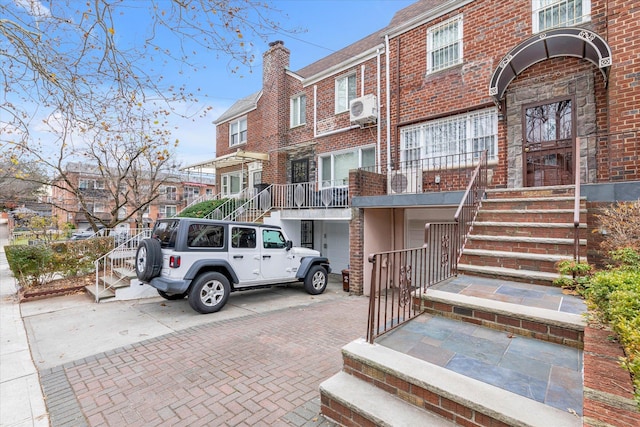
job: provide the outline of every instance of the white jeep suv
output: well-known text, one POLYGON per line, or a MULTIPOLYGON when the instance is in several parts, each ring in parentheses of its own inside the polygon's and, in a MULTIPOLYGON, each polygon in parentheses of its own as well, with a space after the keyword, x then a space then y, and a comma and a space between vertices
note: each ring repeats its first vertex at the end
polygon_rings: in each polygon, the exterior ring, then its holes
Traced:
POLYGON ((327 284, 327 276, 330 271, 329 260, 313 249, 294 247, 280 227, 255 223, 246 223, 188 218, 170 218, 156 221, 151 238, 142 240, 137 248, 135 266, 138 279, 156 288, 161 296, 169 300, 188 298, 190 306, 199 313, 212 313, 221 309, 225 304, 230 293, 239 290, 254 289, 292 282, 302 281, 307 292, 313 295, 323 293, 327 284))

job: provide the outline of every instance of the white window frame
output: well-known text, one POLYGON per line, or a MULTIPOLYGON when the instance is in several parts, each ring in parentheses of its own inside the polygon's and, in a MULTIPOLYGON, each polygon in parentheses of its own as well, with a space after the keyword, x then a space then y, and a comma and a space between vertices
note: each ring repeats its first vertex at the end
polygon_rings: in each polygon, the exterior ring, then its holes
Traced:
POLYGON ((175 205, 163 205, 159 210, 162 218, 167 218, 175 216, 177 213, 177 206, 175 205), (171 211, 172 213, 171 214, 167 213, 167 211, 171 211))
POLYGON ((228 173, 221 175, 221 191, 223 196, 233 196, 241 193, 243 189, 243 175, 242 171, 237 171, 228 173), (232 181, 233 177, 239 179, 239 188, 237 192, 233 192, 232 185, 232 181))
MULTIPOLYGON (((352 168, 354 169, 363 167, 362 162, 363 158, 362 151, 373 150, 374 152, 373 158, 375 159, 375 145, 367 145, 353 149, 336 151, 319 156, 318 161, 318 167, 319 171, 318 176, 320 189, 321 188, 343 187, 348 186, 348 176, 345 178, 336 178, 335 173, 335 165, 336 157, 342 155, 355 152, 357 159, 357 164, 352 168), (329 160, 329 166, 331 169, 329 179, 324 179, 324 167, 326 158, 329 160)), ((372 167, 376 165, 369 165, 372 167)))
POLYGON ((357 89, 357 75, 354 71, 353 73, 346 74, 335 79, 335 113, 338 114, 349 111, 350 103, 353 99, 357 98, 358 94, 357 89), (353 95, 351 98, 349 97, 351 85, 350 87, 349 83, 350 79, 353 79, 353 85, 352 89, 353 95), (344 92, 341 93, 340 85, 342 81, 346 82, 344 86, 344 92), (340 102, 343 100, 345 102, 340 102))
POLYGON ((246 144, 247 140, 247 129, 248 125, 246 116, 234 120, 229 123, 229 146, 232 147, 244 144, 246 144), (234 142, 234 136, 237 136, 237 140, 238 141, 234 142), (237 126, 237 130, 234 130, 234 126, 237 126))
POLYGON ((167 201, 176 201, 178 200, 177 193, 177 187, 173 186, 164 186, 161 190, 165 197, 163 198, 167 201))
POLYGON ((591 21, 591 0, 532 0, 532 33, 534 34, 554 28, 569 27, 591 21), (556 22, 540 28, 540 15, 545 12, 552 13, 554 9, 560 10, 564 7, 565 16, 561 22, 560 19, 556 22), (582 10, 580 14, 571 18, 567 15, 573 7, 575 11, 575 6, 577 2, 581 3, 582 10))
POLYGON ((421 161, 422 166, 439 167, 444 163, 444 156, 453 156, 453 158, 445 160, 447 165, 456 166, 458 161, 471 162, 479 157, 478 152, 487 149, 489 162, 497 160, 498 152, 498 113, 496 107, 443 118, 405 127, 400 130, 400 160, 402 165, 406 167, 416 167, 411 163, 421 161), (468 158, 463 158, 456 155, 468 153, 468 158), (489 137, 491 141, 487 146, 486 141, 489 137), (427 164, 424 159, 430 160, 427 164))
POLYGON ((464 58, 463 39, 463 15, 458 15, 428 29, 427 32, 427 74, 435 73, 462 63, 464 58), (438 32, 448 27, 454 26, 455 24, 457 27, 457 38, 449 43, 445 46, 434 46, 435 42, 434 38, 438 32), (458 57, 449 61, 438 65, 434 64, 433 55, 438 52, 442 52, 449 46, 453 46, 458 45, 458 57))
POLYGON ((291 98, 290 103, 290 128, 301 126, 306 124, 306 94, 301 94, 291 98))

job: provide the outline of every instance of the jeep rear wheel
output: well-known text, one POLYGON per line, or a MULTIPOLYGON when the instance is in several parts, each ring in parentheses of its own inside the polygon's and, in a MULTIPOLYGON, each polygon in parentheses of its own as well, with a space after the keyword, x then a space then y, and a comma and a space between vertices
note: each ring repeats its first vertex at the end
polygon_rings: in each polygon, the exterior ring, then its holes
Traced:
POLYGON ((313 265, 309 270, 304 280, 304 287, 307 293, 314 295, 323 293, 326 288, 327 284, 328 276, 325 268, 319 265, 313 265))
POLYGON ((178 294, 170 294, 160 290, 157 290, 158 294, 162 297, 167 300, 179 300, 183 299, 187 296, 187 292, 182 293, 178 294))
POLYGON ((230 285, 228 279, 223 274, 216 272, 208 272, 197 277, 194 281, 188 293, 188 300, 191 307, 196 311, 204 314, 217 312, 225 305, 230 293, 230 285))
POLYGON ((144 282, 148 282, 153 278, 159 275, 162 265, 162 253, 160 243, 157 239, 143 239, 140 243, 136 252, 135 265, 136 275, 138 279, 144 282))

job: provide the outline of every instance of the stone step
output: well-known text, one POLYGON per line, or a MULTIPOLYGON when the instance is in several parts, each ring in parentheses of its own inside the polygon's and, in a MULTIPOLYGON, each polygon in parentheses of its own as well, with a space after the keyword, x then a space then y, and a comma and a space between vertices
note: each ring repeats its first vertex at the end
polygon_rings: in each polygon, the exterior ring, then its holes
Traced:
MULTIPOLYGON (((483 222, 499 222, 503 221, 510 222, 568 223, 573 223, 574 213, 573 209, 481 209, 478 213, 476 220, 483 222)), ((581 223, 586 223, 587 214, 587 210, 581 210, 579 219, 581 223)))
POLYGON ((535 271, 531 271, 518 269, 503 268, 490 266, 480 266, 459 263, 458 266, 458 271, 466 274, 492 278, 506 278, 510 280, 527 283, 546 285, 552 285, 554 280, 555 280, 561 276, 557 273, 535 271))
MULTIPOLYGON (((473 225, 472 234, 477 235, 508 236, 551 238, 574 239, 575 228, 573 223, 550 223, 528 222, 507 222, 485 221, 476 221, 473 225)), ((586 233, 586 224, 580 224, 578 230, 581 236, 586 233)))
POLYGON ((488 198, 508 198, 521 197, 532 198, 565 197, 569 197, 573 198, 575 194, 575 185, 564 185, 562 186, 528 187, 515 189, 514 188, 504 189, 488 189, 486 193, 488 198))
MULTIPOLYGON (((482 201, 482 205, 483 209, 492 210, 521 210, 532 209, 536 210, 545 209, 565 209, 573 211, 575 202, 574 197, 540 198, 519 198, 514 198, 486 199, 482 201)), ((585 200, 581 200, 581 210, 585 209, 586 198, 585 200)))
POLYGON ((91 285, 85 286, 85 290, 90 294, 94 297, 93 298, 98 300, 99 301, 110 299, 114 298, 115 296, 115 291, 114 291, 110 289, 105 289, 101 286, 97 294, 96 292, 96 288, 95 284, 91 285), (97 298, 96 297, 98 294, 97 298))
MULTIPOLYGON (((574 238, 560 238, 534 237, 505 236, 476 235, 471 234, 468 238, 465 249, 473 249, 496 250, 507 248, 521 253, 544 254, 573 255, 574 249, 574 238)), ((579 242, 580 250, 583 255, 586 253, 587 240, 582 238, 579 242)))
MULTIPOLYGON (((450 420, 457 425, 559 426, 570 427, 582 426, 582 418, 569 413, 471 378, 380 345, 370 344, 362 339, 347 344, 342 350, 344 361, 344 373, 320 385, 322 405, 321 410, 323 414, 335 414, 332 405, 337 409, 344 410, 341 416, 352 416, 357 419, 360 414, 359 409, 343 405, 357 399, 354 395, 345 396, 347 387, 343 386, 340 391, 336 393, 336 383, 340 385, 348 382, 344 378, 349 374, 356 376, 370 386, 377 386, 385 391, 383 397, 394 396, 402 399, 419 408, 424 408, 450 420), (340 396, 340 400, 332 396, 340 396)), ((384 400, 376 399, 374 403, 368 403, 367 407, 384 405, 384 400)), ((372 423, 376 425, 431 425, 427 424, 403 424, 391 422, 386 424, 372 423)), ((342 423, 346 425, 355 425, 355 421, 342 423)))
POLYGON ((417 407, 398 397, 394 396, 371 384, 343 372, 342 371, 320 384, 320 391, 322 398, 322 412, 324 416, 342 425, 350 425, 355 418, 367 420, 373 425, 380 426, 422 426, 445 427, 454 426, 454 423, 417 407))
POLYGON ((504 331, 514 334, 538 339, 579 349, 583 348, 584 339, 585 319, 580 315, 542 308, 528 306, 478 297, 459 294, 431 289, 423 294, 419 303, 422 310, 428 313, 504 331))
POLYGON ((460 263, 478 266, 488 266, 531 271, 539 271, 553 273, 557 272, 556 264, 560 261, 573 259, 573 254, 567 254, 563 255, 555 254, 542 254, 524 253, 509 251, 488 250, 482 249, 472 249, 464 248, 460 263))

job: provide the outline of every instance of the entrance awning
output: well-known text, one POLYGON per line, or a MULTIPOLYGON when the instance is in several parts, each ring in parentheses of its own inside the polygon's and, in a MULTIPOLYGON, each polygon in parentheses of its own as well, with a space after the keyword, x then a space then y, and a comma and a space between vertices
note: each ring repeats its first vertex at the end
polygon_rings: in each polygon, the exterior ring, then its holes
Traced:
POLYGON ((492 75, 489 91, 495 102, 499 105, 509 84, 521 73, 531 66, 544 60, 556 57, 569 56, 585 59, 591 62, 599 68, 607 85, 609 70, 612 64, 612 57, 610 48, 604 39, 592 31, 580 28, 560 28, 538 34, 519 44, 504 57, 492 75))
POLYGON ((253 152, 238 149, 235 153, 232 153, 199 163, 186 166, 181 170, 189 170, 194 171, 206 169, 211 169, 216 170, 220 168, 225 168, 253 161, 269 161, 269 154, 265 153, 253 152))

